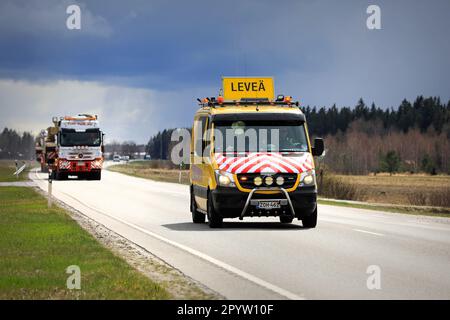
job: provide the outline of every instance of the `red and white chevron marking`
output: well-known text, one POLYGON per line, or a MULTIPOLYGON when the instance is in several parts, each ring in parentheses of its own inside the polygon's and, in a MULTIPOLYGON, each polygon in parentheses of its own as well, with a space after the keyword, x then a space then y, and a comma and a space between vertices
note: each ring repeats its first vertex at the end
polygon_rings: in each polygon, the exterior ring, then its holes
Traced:
POLYGON ((300 173, 314 169, 314 164, 311 154, 307 153, 303 153, 298 156, 284 156, 280 153, 271 152, 269 153, 251 152, 244 156, 236 156, 220 153, 215 153, 215 159, 220 171, 221 170, 235 174, 244 173, 300 173))

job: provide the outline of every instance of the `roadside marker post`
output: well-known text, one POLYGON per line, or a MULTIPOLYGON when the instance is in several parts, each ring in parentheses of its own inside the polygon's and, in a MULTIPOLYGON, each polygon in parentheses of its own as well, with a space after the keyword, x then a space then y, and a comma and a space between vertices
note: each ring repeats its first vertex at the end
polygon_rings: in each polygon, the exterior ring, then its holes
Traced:
POLYGON ((26 163, 23 164, 22 167, 19 168, 18 162, 16 160, 15 164, 16 168, 16 171, 12 174, 15 175, 18 180, 19 178, 19 176, 22 171, 26 168, 26 163))
POLYGON ((51 208, 52 206, 52 178, 50 173, 48 180, 48 208, 51 208))

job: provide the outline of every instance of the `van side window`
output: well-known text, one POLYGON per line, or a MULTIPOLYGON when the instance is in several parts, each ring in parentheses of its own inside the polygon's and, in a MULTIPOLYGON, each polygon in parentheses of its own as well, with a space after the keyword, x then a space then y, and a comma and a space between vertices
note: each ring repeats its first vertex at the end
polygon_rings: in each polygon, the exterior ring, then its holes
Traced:
POLYGON ((204 149, 205 143, 204 145, 203 140, 204 134, 206 130, 206 125, 207 117, 202 115, 199 119, 194 121, 194 155, 200 157, 202 157, 204 149))

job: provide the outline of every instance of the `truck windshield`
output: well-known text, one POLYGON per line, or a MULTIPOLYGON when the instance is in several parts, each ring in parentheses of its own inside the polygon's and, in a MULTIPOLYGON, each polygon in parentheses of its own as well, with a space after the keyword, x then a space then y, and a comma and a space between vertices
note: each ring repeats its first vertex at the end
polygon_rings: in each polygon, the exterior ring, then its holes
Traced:
POLYGON ((101 134, 99 130, 86 130, 86 132, 77 132, 74 130, 65 130, 63 129, 60 134, 60 146, 101 146, 101 134))
POLYGON ((308 152, 308 145, 304 124, 303 122, 295 121, 223 121, 214 122, 214 152, 308 152))

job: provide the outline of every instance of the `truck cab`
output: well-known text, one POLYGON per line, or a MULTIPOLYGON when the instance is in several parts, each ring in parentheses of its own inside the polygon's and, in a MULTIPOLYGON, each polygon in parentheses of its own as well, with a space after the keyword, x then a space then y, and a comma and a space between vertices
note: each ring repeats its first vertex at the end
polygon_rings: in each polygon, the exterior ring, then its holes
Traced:
POLYGON ((103 150, 104 152, 103 139, 104 135, 100 129, 99 122, 96 116, 83 114, 73 117, 64 117, 60 119, 58 123, 57 144, 57 158, 52 169, 52 178, 58 180, 63 180, 67 179, 69 175, 90 180, 100 180, 103 163, 103 150))
POLYGON ((204 223, 207 216, 210 227, 221 227, 224 218, 243 218, 277 216, 281 223, 291 223, 295 217, 302 221, 304 227, 313 228, 317 225, 317 189, 314 160, 314 156, 320 156, 324 149, 323 139, 317 138, 311 146, 305 115, 291 97, 279 96, 274 100, 258 98, 227 101, 220 95, 218 98, 207 98, 200 101, 200 109, 196 112, 192 129, 190 179, 190 206, 193 223, 204 223))

